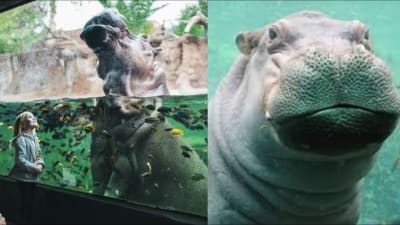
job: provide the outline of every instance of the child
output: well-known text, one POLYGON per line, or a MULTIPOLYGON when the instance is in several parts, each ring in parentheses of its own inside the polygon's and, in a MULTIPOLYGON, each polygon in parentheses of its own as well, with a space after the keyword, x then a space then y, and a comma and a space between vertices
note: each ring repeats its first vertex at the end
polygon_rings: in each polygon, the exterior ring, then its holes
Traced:
POLYGON ((14 135, 10 142, 15 149, 15 163, 9 174, 9 176, 13 178, 17 181, 17 185, 20 197, 19 214, 17 217, 20 223, 24 224, 31 223, 33 206, 34 195, 36 184, 39 180, 39 176, 43 171, 45 165, 44 162, 36 133, 37 121, 34 115, 30 112, 23 112, 16 117, 14 127, 14 135))

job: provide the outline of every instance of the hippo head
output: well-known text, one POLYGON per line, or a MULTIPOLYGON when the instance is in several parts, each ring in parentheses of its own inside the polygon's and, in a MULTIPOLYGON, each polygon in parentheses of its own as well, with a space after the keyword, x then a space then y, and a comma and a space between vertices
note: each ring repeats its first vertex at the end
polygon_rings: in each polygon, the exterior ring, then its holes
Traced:
POLYGON ((272 24, 254 31, 240 33, 236 38, 236 43, 241 52, 249 57, 249 62, 245 70, 244 80, 247 85, 239 87, 247 92, 246 104, 260 106, 249 110, 263 115, 262 121, 270 125, 278 138, 283 144, 297 150, 326 155, 338 155, 350 152, 358 152, 371 144, 381 144, 391 133, 395 127, 400 111, 400 98, 387 65, 372 52, 368 28, 362 23, 358 21, 347 21, 335 20, 317 12, 304 11, 292 14, 272 24))
POLYGON ((117 10, 110 8, 112 9, 107 9, 92 18, 84 25, 84 29, 80 36, 93 51, 97 54, 103 51, 111 50, 115 49, 115 40, 124 38, 132 35, 127 28, 126 19, 123 15, 119 14, 117 10))
POLYGON ((165 84, 165 74, 154 63, 154 59, 157 52, 148 42, 145 35, 137 36, 130 33, 127 27, 125 17, 120 14, 114 9, 107 9, 102 12, 91 19, 85 24, 84 29, 80 36, 93 51, 97 56, 98 60, 97 73, 105 82, 103 87, 105 94, 112 94, 143 97, 169 94, 165 84))

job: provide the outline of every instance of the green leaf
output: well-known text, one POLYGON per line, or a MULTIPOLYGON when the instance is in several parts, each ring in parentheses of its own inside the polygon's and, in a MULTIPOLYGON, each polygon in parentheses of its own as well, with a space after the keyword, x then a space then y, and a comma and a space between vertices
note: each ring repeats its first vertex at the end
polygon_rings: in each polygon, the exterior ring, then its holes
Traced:
POLYGON ((143 33, 150 34, 151 28, 147 20, 150 15, 159 10, 165 7, 167 4, 152 9, 153 0, 134 0, 128 1, 120 0, 116 1, 102 0, 98 0, 103 6, 107 8, 114 7, 119 11, 119 13, 125 16, 127 24, 128 29, 133 33, 143 33))
POLYGON ((49 6, 49 2, 43 1, 36 1, 8 11, 4 12, 0 14, 0 54, 5 53, 16 53, 30 50, 41 41, 42 41, 47 34, 47 29, 44 24, 44 20, 49 6))
MULTIPOLYGON (((181 36, 184 34, 184 30, 186 25, 186 22, 195 15, 197 11, 201 12, 205 15, 207 15, 207 10, 208 6, 207 5, 207 1, 203 0, 199 0, 199 4, 198 5, 194 5, 188 6, 181 11, 180 21, 179 25, 175 28, 175 34, 181 36)), ((189 33, 196 36, 202 36, 206 35, 206 30, 200 25, 195 24, 191 29, 189 33)))

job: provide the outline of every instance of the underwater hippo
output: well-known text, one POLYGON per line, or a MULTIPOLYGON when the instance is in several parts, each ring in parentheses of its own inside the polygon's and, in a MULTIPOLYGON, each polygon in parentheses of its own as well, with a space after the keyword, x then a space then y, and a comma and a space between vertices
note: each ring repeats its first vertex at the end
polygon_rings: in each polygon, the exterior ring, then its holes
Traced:
POLYGON ((372 51, 367 27, 359 21, 343 21, 330 18, 318 12, 303 11, 289 15, 274 23, 256 30, 237 34, 236 42, 241 54, 219 86, 215 95, 209 105, 209 177, 208 216, 210 224, 248 224, 255 223, 266 224, 289 223, 310 224, 356 224, 358 220, 362 179, 371 169, 382 144, 395 128, 400 110, 400 98, 388 68, 372 51))
POLYGON ((161 104, 161 98, 137 98, 108 95, 100 99, 96 107, 97 111, 94 120, 96 127, 92 134, 91 153, 91 163, 93 182, 93 193, 122 199, 164 209, 172 209, 202 216, 207 216, 207 167, 196 152, 178 135, 174 135, 170 132, 171 126, 163 115, 157 109, 161 104))
POLYGON ((93 51, 97 55, 98 61, 97 71, 100 78, 104 80, 104 85, 103 87, 105 94, 119 94, 127 96, 138 96, 142 97, 168 95, 169 93, 166 83, 165 77, 165 73, 154 59, 158 51, 151 46, 144 36, 136 36, 130 33, 127 27, 125 17, 119 14, 117 10, 112 8, 105 10, 91 19, 85 24, 84 29, 80 36, 93 51))

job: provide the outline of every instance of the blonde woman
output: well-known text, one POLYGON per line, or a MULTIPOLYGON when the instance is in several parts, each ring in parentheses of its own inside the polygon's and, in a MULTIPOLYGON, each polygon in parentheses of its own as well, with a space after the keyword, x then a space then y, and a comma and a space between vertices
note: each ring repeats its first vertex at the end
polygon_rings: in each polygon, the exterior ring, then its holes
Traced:
POLYGON ((16 117, 14 127, 14 135, 10 142, 15 149, 15 164, 8 175, 16 180, 20 198, 19 210, 17 216, 18 220, 18 224, 27 224, 31 223, 34 196, 36 184, 39 180, 40 175, 43 171, 45 164, 41 152, 38 139, 36 135, 36 128, 38 125, 35 116, 30 112, 23 112, 16 117))

